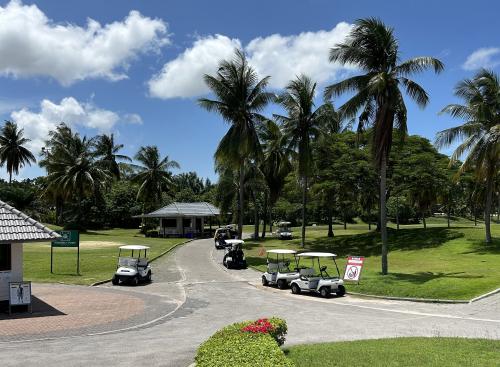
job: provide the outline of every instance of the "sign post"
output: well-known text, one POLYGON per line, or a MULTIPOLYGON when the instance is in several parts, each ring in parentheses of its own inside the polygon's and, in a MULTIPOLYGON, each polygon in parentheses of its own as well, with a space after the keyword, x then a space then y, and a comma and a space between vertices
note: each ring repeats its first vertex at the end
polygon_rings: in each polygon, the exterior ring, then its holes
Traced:
POLYGON ((349 281, 354 281, 358 283, 359 285, 359 281, 364 262, 364 257, 356 256, 349 256, 348 259, 344 275, 344 280, 349 281))
POLYGON ((12 306, 29 306, 29 312, 32 313, 31 290, 31 282, 9 282, 9 316, 12 312, 12 306))
POLYGON ((79 236, 79 231, 73 230, 66 230, 62 231, 57 231, 62 237, 56 240, 51 242, 51 273, 53 273, 53 247, 77 247, 77 274, 80 275, 80 259, 79 236))

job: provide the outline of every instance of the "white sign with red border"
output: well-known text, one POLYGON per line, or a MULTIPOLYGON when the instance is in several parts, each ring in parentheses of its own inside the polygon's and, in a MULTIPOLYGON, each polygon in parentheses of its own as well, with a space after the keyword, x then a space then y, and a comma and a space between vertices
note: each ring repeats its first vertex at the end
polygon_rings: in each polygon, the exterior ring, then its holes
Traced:
POLYGON ((363 267, 364 261, 364 257, 354 256, 349 256, 347 262, 344 276, 344 280, 351 281, 359 282, 361 272, 363 267))

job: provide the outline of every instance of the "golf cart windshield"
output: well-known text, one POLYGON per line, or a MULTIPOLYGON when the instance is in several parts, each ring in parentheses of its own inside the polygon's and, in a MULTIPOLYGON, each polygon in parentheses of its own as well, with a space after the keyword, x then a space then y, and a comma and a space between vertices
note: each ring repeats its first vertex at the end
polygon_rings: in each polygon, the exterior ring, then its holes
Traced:
POLYGON ((283 273, 288 273, 292 272, 290 265, 292 264, 294 271, 298 266, 297 261, 295 255, 296 251, 284 249, 268 250, 267 253, 267 267, 268 273, 274 273, 278 272, 283 273), (293 264, 291 258, 293 255, 293 264))
POLYGON ((138 263, 138 259, 137 258, 127 257, 120 257, 119 260, 119 266, 122 267, 137 267, 138 263))
POLYGON ((281 232, 291 232, 290 224, 292 224, 289 222, 282 222, 278 223, 278 231, 281 232))
POLYGON ((340 278, 340 274, 338 266, 336 262, 336 255, 331 253, 314 252, 304 253, 296 255, 299 259, 299 265, 302 260, 306 263, 310 261, 311 267, 300 267, 300 273, 302 277, 310 278, 313 277, 320 277, 324 279, 340 278), (330 258, 333 262, 337 275, 332 277, 328 272, 328 266, 327 266, 330 261, 330 258))

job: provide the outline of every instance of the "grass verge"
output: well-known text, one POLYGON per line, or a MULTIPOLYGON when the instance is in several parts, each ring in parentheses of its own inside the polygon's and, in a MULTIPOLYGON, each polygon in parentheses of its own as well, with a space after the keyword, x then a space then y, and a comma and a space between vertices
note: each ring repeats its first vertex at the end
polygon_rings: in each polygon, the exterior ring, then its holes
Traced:
POLYGON ((329 343, 297 346, 286 349, 285 354, 299 367, 326 367, 341 366, 394 367, 398 366, 439 367, 465 366, 478 367, 498 366, 500 355, 500 341, 477 339, 445 338, 397 338, 393 339, 365 340, 361 341, 329 343))

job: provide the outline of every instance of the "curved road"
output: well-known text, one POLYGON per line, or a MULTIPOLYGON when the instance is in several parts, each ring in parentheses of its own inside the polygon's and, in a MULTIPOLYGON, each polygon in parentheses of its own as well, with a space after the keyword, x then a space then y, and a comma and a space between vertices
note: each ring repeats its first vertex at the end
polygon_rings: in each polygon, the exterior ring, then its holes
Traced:
POLYGON ((261 287, 259 274, 252 270, 238 271, 227 271, 220 265, 222 251, 214 251, 213 240, 198 240, 179 247, 173 255, 164 258, 155 263, 154 283, 146 287, 122 288, 132 292, 145 292, 155 294, 167 294, 178 306, 174 311, 141 327, 104 334, 7 343, 0 343, 0 357, 2 367, 13 366, 24 366, 30 362, 45 366, 138 366, 187 366, 192 362, 198 345, 223 326, 238 321, 263 317, 278 316, 287 320, 289 327, 287 344, 402 336, 446 336, 491 338, 500 339, 500 296, 494 296, 470 305, 445 305, 360 299, 348 296, 326 300, 311 296, 293 296, 290 292, 261 287))

